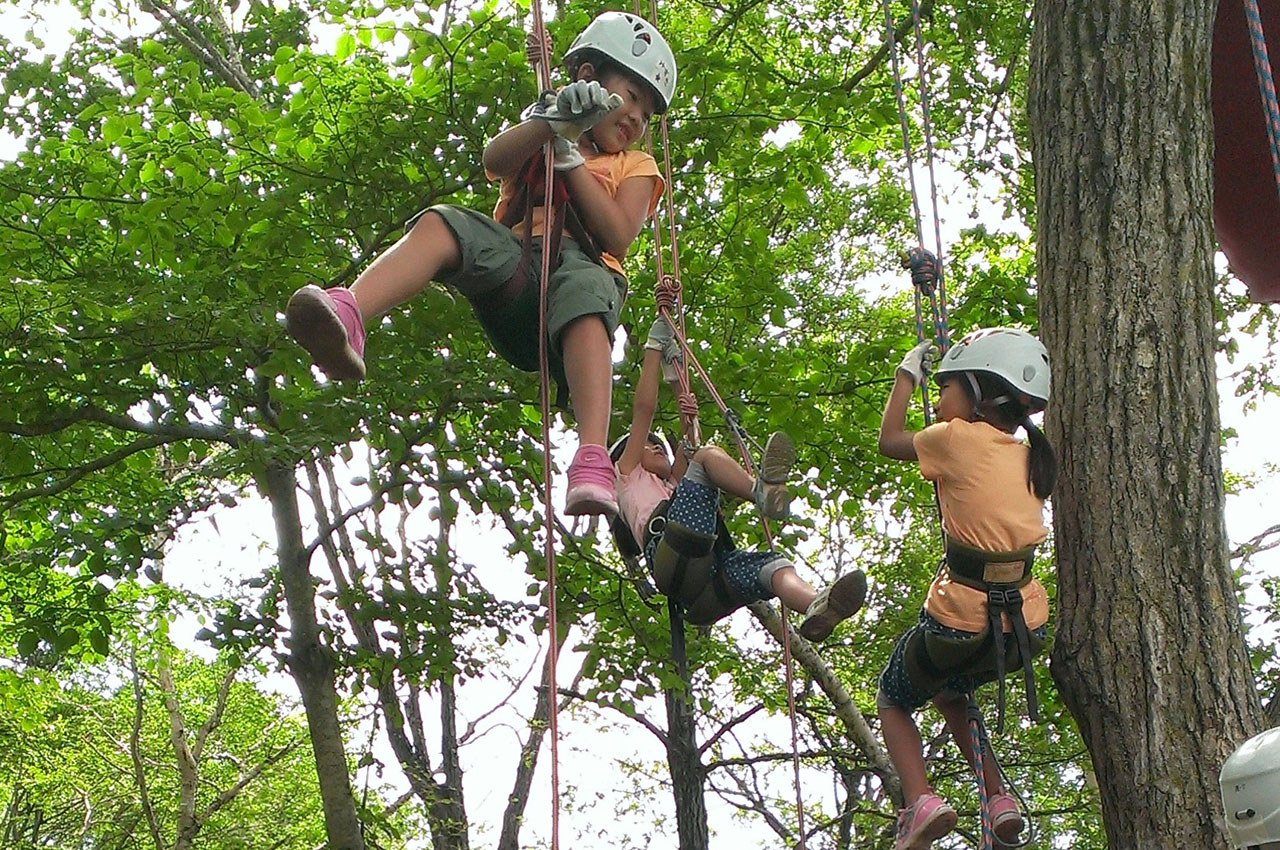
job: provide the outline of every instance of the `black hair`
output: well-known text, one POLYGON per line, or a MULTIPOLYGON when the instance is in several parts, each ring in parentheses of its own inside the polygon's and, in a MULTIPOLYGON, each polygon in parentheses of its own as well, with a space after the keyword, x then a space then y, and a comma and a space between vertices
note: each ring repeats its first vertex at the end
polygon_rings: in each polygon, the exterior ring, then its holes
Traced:
POLYGON ((992 374, 977 371, 966 373, 976 381, 981 400, 975 398, 974 389, 969 380, 958 381, 974 405, 975 415, 996 427, 1012 433, 1019 425, 1026 430, 1030 445, 1027 482, 1029 490, 1042 500, 1049 498, 1056 484, 1058 465, 1054 448, 1048 438, 1032 421, 1030 416, 1040 408, 1033 409, 1023 401, 1023 396, 1005 380, 992 374))
POLYGON ((610 74, 620 73, 634 79, 639 80, 638 75, 623 66, 601 51, 591 48, 587 48, 577 52, 567 66, 571 78, 575 80, 582 65, 587 64, 593 65, 596 78, 610 74))
MULTIPOLYGON (((615 464, 619 461, 629 442, 629 434, 616 441, 610 450, 610 459, 615 464)), ((651 431, 647 436, 647 441, 657 445, 665 450, 669 459, 673 457, 670 445, 661 435, 651 431)))

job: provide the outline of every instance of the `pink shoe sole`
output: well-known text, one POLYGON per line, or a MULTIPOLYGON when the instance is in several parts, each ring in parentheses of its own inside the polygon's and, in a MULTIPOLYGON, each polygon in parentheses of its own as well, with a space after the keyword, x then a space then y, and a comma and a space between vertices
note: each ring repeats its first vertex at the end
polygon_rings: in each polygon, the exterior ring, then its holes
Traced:
POLYGON ((910 835, 909 839, 895 850, 928 850, 934 841, 950 833, 955 827, 958 821, 958 814, 952 809, 948 807, 939 807, 917 827, 916 831, 910 835))
POLYGON ((618 508, 614 491, 595 484, 582 484, 569 490, 566 496, 565 514, 571 516, 603 515, 612 519, 618 515, 618 508))
POLYGON ((1015 809, 1001 812, 993 818, 992 828, 998 841, 998 845, 1014 846, 1018 844, 1025 825, 1020 811, 1015 809))
POLYGON ((318 287, 310 285, 296 291, 286 306, 286 330, 312 357, 315 363, 332 380, 362 380, 367 372, 362 356, 350 344, 347 332, 328 295, 318 287))

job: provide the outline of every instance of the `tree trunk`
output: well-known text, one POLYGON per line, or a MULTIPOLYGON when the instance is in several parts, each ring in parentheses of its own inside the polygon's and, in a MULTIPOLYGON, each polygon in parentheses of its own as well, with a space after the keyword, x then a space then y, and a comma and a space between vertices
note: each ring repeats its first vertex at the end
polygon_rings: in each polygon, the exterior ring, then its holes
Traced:
POLYGON ((705 798, 705 772, 696 738, 696 720, 687 688, 690 679, 685 656, 683 621, 675 604, 668 603, 673 649, 679 668, 681 686, 664 690, 668 722, 666 749, 675 805, 679 850, 707 850, 709 840, 707 812, 705 798))
POLYGON ((1063 462, 1053 510, 1059 569, 1057 632, 1051 672, 1089 750, 1100 788, 1106 833, 1111 848, 1206 848, 1226 846, 1216 772, 1227 754, 1258 727, 1260 711, 1228 561, 1214 363, 1214 303, 1209 66, 1213 0, 1097 0, 1036 0, 1029 102, 1036 175, 1041 329, 1055 370, 1047 427, 1063 462))
POLYGON ((304 546, 297 500, 295 472, 292 467, 270 463, 265 478, 278 538, 278 561, 291 628, 288 661, 290 671, 297 683, 307 716, 324 811, 329 850, 363 850, 363 838, 350 785, 350 778, 337 710, 337 697, 332 657, 321 644, 308 556, 304 546))

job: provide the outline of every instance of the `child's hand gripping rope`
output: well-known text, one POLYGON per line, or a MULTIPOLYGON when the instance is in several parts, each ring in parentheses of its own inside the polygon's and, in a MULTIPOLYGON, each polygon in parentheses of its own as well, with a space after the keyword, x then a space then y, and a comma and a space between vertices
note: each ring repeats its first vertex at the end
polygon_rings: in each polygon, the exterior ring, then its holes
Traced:
POLYGON ((612 111, 623 103, 621 96, 608 91, 595 80, 579 80, 566 86, 556 93, 546 92, 526 111, 526 118, 536 118, 546 121, 558 136, 573 143, 612 111))
POLYGON ((919 386, 925 375, 933 371, 934 366, 937 355, 937 347, 933 341, 927 340, 918 344, 906 354, 897 371, 905 374, 911 378, 914 386, 919 386))
POLYGON ((680 370, 683 366, 683 352, 679 343, 675 338, 674 330, 666 318, 659 316, 654 322, 650 329, 645 348, 657 351, 662 354, 662 372, 664 381, 673 385, 679 381, 680 370))

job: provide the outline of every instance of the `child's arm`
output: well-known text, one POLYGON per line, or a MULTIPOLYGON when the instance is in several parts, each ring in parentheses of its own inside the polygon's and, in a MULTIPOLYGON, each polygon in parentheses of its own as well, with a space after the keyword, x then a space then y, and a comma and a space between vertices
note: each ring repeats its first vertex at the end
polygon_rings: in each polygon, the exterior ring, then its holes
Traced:
POLYGON ((639 464, 648 441, 648 437, 656 411, 660 380, 661 350, 646 347, 640 375, 636 385, 632 416, 632 421, 627 444, 617 464, 619 472, 624 475, 628 474, 639 464))
MULTIPOLYGON (((574 199, 585 226, 602 250, 616 257, 623 258, 646 222, 657 177, 639 176, 626 179, 618 189, 616 196, 611 196, 601 183, 583 165, 579 154, 577 164, 564 169, 557 158, 556 168, 574 199)), ((530 120, 510 127, 491 140, 483 153, 483 165, 490 174, 507 179, 517 177, 531 156, 541 155, 542 146, 555 135, 546 121, 530 120)), ((567 143, 576 153, 577 143, 567 143)))
POLYGON ((895 381, 884 411, 879 434, 878 450, 887 457, 903 460, 917 460, 917 455, 914 443, 915 432, 905 430, 906 412, 914 390, 932 365, 934 347, 932 341, 925 341, 914 347, 906 356, 896 372, 895 381))
POLYGON ((913 460, 917 459, 914 443, 915 432, 905 430, 906 411, 916 385, 911 376, 902 371, 897 371, 895 381, 884 411, 879 434, 878 447, 881 454, 887 457, 903 460, 913 460))
POLYGON ((650 176, 637 176, 626 179, 618 188, 616 196, 612 197, 600 182, 584 167, 578 167, 562 173, 580 213, 584 225, 602 250, 618 258, 624 257, 646 222, 657 178, 650 176))
POLYGON ((482 157, 482 163, 487 172, 501 178, 511 178, 517 176, 531 157, 541 153, 544 144, 556 136, 550 124, 541 120, 527 120, 507 128, 492 139, 485 148, 482 157))

